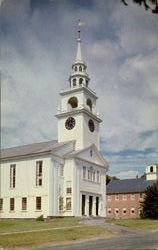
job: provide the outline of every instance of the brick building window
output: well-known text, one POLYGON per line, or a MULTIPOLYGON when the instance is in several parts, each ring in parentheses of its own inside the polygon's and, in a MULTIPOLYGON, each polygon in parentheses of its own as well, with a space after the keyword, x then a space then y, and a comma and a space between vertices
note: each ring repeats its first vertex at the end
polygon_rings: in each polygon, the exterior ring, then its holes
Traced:
POLYGON ((15 207, 15 202, 14 198, 10 198, 10 211, 14 211, 15 207))
POLYGON ((71 210, 71 198, 66 198, 66 210, 71 210))
POLYGON ((41 203, 41 197, 36 197, 36 210, 41 210, 41 206, 42 208, 41 203))
POLYGON ((126 195, 122 195, 122 200, 127 200, 127 196, 126 195))
POLYGON ((107 198, 107 199, 110 203, 111 199, 111 196, 108 195, 107 198))
POLYGON ((125 208, 122 209, 122 214, 125 215, 127 211, 127 209, 125 208))
POLYGON ((117 208, 115 208, 115 214, 118 214, 119 213, 119 209, 117 208))
POLYGON ((11 164, 10 167, 10 188, 15 188, 16 178, 16 164, 11 164))
POLYGON ((131 194, 131 200, 135 200, 135 194, 131 194))
POLYGON ((42 186, 42 172, 43 168, 42 170, 43 166, 43 162, 41 161, 37 161, 36 164, 36 186, 42 186))
POLYGON ((3 200, 4 199, 0 198, 0 211, 4 210, 3 209, 3 200))
POLYGON ((22 211, 26 211, 27 209, 27 198, 26 197, 22 197, 22 211))
POLYGON ((111 208, 108 208, 108 214, 111 214, 111 208))
POLYGON ((119 195, 115 195, 115 200, 118 201, 119 201, 119 195))
POLYGON ((131 214, 134 214, 135 212, 135 208, 131 208, 131 214))

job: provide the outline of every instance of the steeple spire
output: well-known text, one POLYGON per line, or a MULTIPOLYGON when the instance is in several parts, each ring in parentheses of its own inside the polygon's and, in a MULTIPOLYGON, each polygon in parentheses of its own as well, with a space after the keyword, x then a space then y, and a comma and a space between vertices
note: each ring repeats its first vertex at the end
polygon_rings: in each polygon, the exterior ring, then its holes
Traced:
POLYGON ((77 34, 78 32, 77 43, 77 51, 75 60, 72 65, 72 72, 69 78, 70 86, 70 88, 79 88, 84 86, 88 87, 89 81, 90 79, 86 71, 87 66, 86 65, 82 57, 81 48, 80 28, 80 26, 86 25, 85 24, 85 23, 78 20, 78 27, 77 34))
POLYGON ((80 18, 78 21, 78 28, 77 33, 78 31, 77 45, 77 52, 75 62, 82 62, 83 63, 82 55, 81 50, 81 40, 80 35, 81 31, 80 30, 80 26, 84 25, 84 23, 80 21, 80 18))

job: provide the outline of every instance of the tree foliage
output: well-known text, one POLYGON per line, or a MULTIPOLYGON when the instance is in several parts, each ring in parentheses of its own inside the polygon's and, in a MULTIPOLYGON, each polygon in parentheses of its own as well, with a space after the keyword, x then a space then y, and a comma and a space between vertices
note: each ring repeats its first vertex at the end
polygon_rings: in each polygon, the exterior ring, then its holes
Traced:
MULTIPOLYGON (((134 3, 140 5, 140 6, 144 6, 145 10, 151 10, 153 14, 158 14, 158 0, 133 0, 134 3)), ((127 6, 128 4, 128 0, 121 0, 124 4, 125 5, 127 6)))
POLYGON ((158 219, 158 180, 157 182, 153 184, 154 185, 148 187, 145 192, 145 198, 143 202, 141 204, 142 208, 141 217, 144 218, 158 219))
POLYGON ((106 175, 106 186, 110 181, 114 180, 118 180, 120 179, 115 176, 112 176, 106 175))

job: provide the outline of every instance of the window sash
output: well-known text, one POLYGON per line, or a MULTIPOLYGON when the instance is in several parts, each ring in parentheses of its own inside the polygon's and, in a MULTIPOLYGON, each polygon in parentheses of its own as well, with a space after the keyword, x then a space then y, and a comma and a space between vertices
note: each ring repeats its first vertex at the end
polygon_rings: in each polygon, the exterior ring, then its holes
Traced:
POLYGON ((41 210, 41 197, 36 197, 36 210, 41 210))
POLYGON ((37 161, 36 164, 36 186, 42 186, 42 182, 43 168, 43 161, 37 161))
POLYGON ((15 202, 14 198, 10 198, 10 211, 14 211, 15 207, 15 202))
POLYGON ((71 198, 66 198, 66 210, 71 210, 71 204, 72 206, 71 202, 71 198))
POLYGON ((22 208, 23 212, 25 210, 27 210, 27 198, 26 197, 22 197, 22 208))
POLYGON ((10 167, 10 188, 15 188, 16 178, 16 164, 11 164, 10 167))
POLYGON ((4 210, 3 209, 3 200, 4 199, 0 198, 0 211, 4 210))

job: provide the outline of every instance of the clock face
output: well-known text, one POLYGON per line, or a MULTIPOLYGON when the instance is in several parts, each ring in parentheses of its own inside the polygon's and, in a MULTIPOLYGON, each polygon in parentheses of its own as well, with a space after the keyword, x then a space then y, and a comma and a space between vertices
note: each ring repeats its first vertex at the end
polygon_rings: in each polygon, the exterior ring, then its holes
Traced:
POLYGON ((91 132, 94 132, 95 126, 93 120, 90 119, 88 123, 89 129, 91 132))
POLYGON ((66 129, 70 130, 74 128, 75 126, 75 119, 72 117, 70 117, 66 120, 65 125, 66 129))

